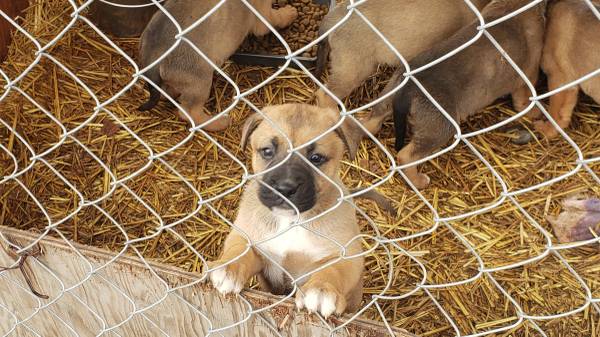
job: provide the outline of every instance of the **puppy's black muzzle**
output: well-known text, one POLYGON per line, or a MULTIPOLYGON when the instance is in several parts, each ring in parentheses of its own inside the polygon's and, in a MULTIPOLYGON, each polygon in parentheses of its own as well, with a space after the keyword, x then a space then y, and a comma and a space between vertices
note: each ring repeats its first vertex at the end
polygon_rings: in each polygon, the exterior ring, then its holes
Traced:
POLYGON ((263 182, 270 186, 289 201, 288 203, 276 193, 269 188, 261 184, 259 191, 259 199, 263 204, 271 209, 278 207, 284 209, 294 209, 289 203, 290 201, 301 213, 311 209, 316 204, 316 192, 313 171, 302 159, 293 157, 285 163, 274 170, 269 172, 263 178, 263 182))

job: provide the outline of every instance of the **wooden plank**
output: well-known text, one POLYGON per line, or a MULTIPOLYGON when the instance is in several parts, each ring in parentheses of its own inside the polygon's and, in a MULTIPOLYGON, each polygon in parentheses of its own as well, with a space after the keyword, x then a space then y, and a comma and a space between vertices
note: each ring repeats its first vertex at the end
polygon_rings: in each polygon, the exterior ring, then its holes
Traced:
MULTIPOLYGON (((38 243, 42 253, 35 259, 28 258, 25 264, 33 288, 49 298, 44 300, 31 294, 22 272, 18 269, 0 272, 0 336, 14 328, 15 322, 31 317, 25 325, 20 325, 14 333, 19 336, 35 336, 26 327, 44 336, 75 336, 74 331, 80 336, 93 336, 110 327, 118 326, 105 335, 112 336, 164 336, 163 332, 171 336, 203 336, 207 334, 211 321, 214 328, 224 327, 246 319, 249 304, 238 298, 224 298, 206 285, 196 284, 167 293, 167 283, 171 288, 188 284, 198 279, 198 275, 154 262, 145 262, 135 257, 72 243, 52 237, 46 237, 38 243), (107 265, 91 275, 90 270, 107 265)), ((289 300, 271 309, 251 316, 244 323, 221 332, 225 336, 271 336, 276 335, 269 326, 277 328, 282 336, 307 337, 329 336, 330 332, 319 319, 304 312, 297 312, 292 301, 289 300)), ((390 336, 388 330, 378 323, 358 318, 332 336, 361 336, 365 337, 390 336)), ((261 308, 276 302, 280 298, 262 292, 247 290, 242 294, 254 308, 261 308)), ((36 234, 0 226, 0 232, 8 239, 22 246, 36 239, 36 234)), ((14 265, 15 257, 10 255, 4 240, 0 240, 0 266, 14 265)), ((394 329, 394 335, 400 337, 417 337, 403 330, 394 329)), ((342 324, 343 319, 331 319, 331 326, 342 324)))
MULTIPOLYGON (((11 42, 11 34, 14 30, 14 26, 7 21, 4 17, 0 16, 0 63, 4 60, 7 54, 9 46, 11 42)), ((0 9, 11 18, 16 18, 28 5, 28 0, 0 0, 0 9)))

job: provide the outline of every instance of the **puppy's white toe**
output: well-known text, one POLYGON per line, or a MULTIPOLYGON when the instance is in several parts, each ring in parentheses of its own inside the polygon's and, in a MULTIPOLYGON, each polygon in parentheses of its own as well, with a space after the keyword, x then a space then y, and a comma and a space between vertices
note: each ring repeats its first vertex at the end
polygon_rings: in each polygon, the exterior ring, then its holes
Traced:
POLYGON ((219 287, 223 282, 223 281, 226 277, 226 273, 225 268, 220 268, 211 272, 209 276, 211 281, 211 282, 215 288, 219 287))
POLYGON ((320 298, 320 290, 310 289, 306 292, 304 299, 304 303, 306 308, 309 312, 316 312, 319 310, 320 298))
POLYGON ((226 277, 221 284, 217 289, 223 294, 228 294, 233 293, 237 294, 241 291, 241 287, 238 286, 234 280, 228 277, 226 277))
POLYGON ((336 301, 335 297, 331 294, 327 293, 323 293, 321 297, 321 302, 320 306, 321 310, 320 309, 321 314, 325 319, 335 312, 336 308, 336 301))
POLYGON ((210 277, 212 283, 215 288, 223 295, 233 293, 237 294, 241 291, 242 287, 241 283, 234 279, 231 274, 226 271, 226 268, 221 268, 211 272, 210 277))
POLYGON ((335 294, 330 293, 316 289, 310 289, 302 296, 297 296, 296 300, 296 304, 299 309, 306 308, 306 310, 312 313, 320 313, 326 319, 336 311, 336 298, 335 294))
POLYGON ((302 295, 299 293, 298 292, 295 298, 296 305, 297 309, 301 310, 302 309, 305 307, 304 303, 304 299, 302 295))

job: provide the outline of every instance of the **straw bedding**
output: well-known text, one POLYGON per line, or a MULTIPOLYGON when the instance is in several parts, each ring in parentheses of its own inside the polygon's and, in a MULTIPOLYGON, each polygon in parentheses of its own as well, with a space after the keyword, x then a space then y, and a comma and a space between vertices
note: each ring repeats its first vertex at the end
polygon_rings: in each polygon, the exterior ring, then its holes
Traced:
MULTIPOLYGON (((102 110, 84 127, 73 135, 107 165, 118 180, 144 170, 98 203, 121 227, 93 207, 85 207, 57 228, 65 237, 78 242, 121 252, 127 239, 152 236, 133 245, 146 257, 199 273, 202 263, 181 238, 209 259, 215 258, 230 227, 206 206, 197 211, 198 196, 169 168, 174 169, 207 198, 234 190, 210 204, 228 219, 233 219, 241 190, 242 168, 200 133, 146 168, 150 151, 126 130, 118 127, 108 112, 102 110), (184 219, 170 230, 155 234, 159 221, 141 202, 152 208, 168 224, 184 219)), ((429 290, 455 321, 464 335, 512 325, 517 320, 514 307, 486 275, 478 276, 479 262, 449 228, 442 224, 432 234, 399 243, 426 266, 428 285, 477 279, 463 285, 429 290)), ((450 223, 474 248, 488 269, 523 261, 545 252, 545 238, 508 199, 490 212, 450 223)), ((540 138, 525 146, 512 145, 509 134, 496 131, 473 138, 471 143, 497 171, 511 191, 533 185, 564 174, 575 167, 576 153, 564 140, 547 141, 540 138)), ((501 187, 484 164, 463 145, 423 166, 432 179, 432 186, 422 193, 442 217, 466 213, 492 203, 501 197, 501 187)), ((129 83, 135 69, 84 22, 77 22, 48 52, 82 80, 102 102, 109 99, 129 83)), ((530 315, 548 315, 572 310, 585 303, 585 292, 556 255, 551 254, 540 261, 491 274, 530 315)), ((45 57, 17 85, 70 130, 92 117, 94 104, 85 88, 45 57)), ((147 144, 156 155, 186 139, 188 126, 179 121, 165 100, 153 112, 141 113, 135 109, 147 97, 141 81, 105 107, 147 144)), ((388 216, 367 201, 357 202, 374 219, 381 234, 392 239, 431 229, 434 216, 397 174, 379 190, 393 200, 399 214, 388 216)), ((92 201, 112 191, 109 173, 73 140, 69 139, 44 157, 87 199, 92 201)), ((388 323, 424 336, 449 336, 455 333, 433 301, 422 290, 405 299, 380 301, 388 323)), ((16 128, 37 153, 50 149, 58 141, 62 131, 23 95, 13 91, 0 103, 0 117, 16 128)), ((585 192, 600 196, 600 186, 583 170, 565 180, 518 196, 517 201, 545 230, 552 231, 544 216, 560 212, 559 201, 568 194, 585 192)), ((54 222, 79 209, 77 194, 46 166, 38 162, 21 179, 43 205, 54 222)), ((33 231, 42 231, 48 222, 37 206, 19 185, 12 181, 0 186, 0 223, 33 231)), ((310 101, 315 85, 303 74, 290 69, 248 98, 258 107, 280 103, 310 101)), ((24 27, 44 45, 68 24, 71 10, 63 0, 36 0, 27 11, 24 27)), ((390 164, 372 142, 364 141, 355 162, 344 161, 342 176, 348 186, 366 186, 384 177, 390 164)), ((569 133, 587 158, 600 156, 600 131, 597 104, 584 100, 578 107, 569 133)), ((567 317, 538 322, 548 336, 594 336, 600 331, 600 317, 593 307, 567 317)), ((596 245, 560 251, 563 257, 582 277, 596 298, 600 298, 600 256, 596 245)), ((403 295, 424 277, 417 264, 392 245, 388 247, 393 258, 393 283, 386 295, 403 295)), ((390 274, 387 252, 380 247, 368 256, 364 299, 383 290, 390 274)), ((36 56, 34 45, 22 34, 16 33, 7 61, 0 67, 12 78, 26 69, 36 56)), ((241 161, 249 165, 249 156, 239 149, 239 127, 251 110, 240 102, 231 113, 234 123, 227 131, 210 135, 241 161)), ((273 74, 273 69, 226 64, 225 70, 244 91, 273 74)), ((463 124, 466 130, 476 130, 514 114, 509 102, 502 101, 463 124)), ((221 111, 230 105, 234 90, 216 75, 208 111, 221 111)), ((373 100, 385 84, 384 76, 374 76, 347 101, 352 107, 373 100)), ((18 158, 19 169, 31 163, 26 147, 6 127, 0 126, 1 142, 18 158)), ((527 322, 510 331, 496 336, 540 336, 527 322)), ((113 39, 129 56, 136 59, 137 39, 113 39)), ((0 151, 0 176, 10 173, 15 166, 8 156, 0 151)), ((389 123, 377 137, 392 150, 393 137, 389 123)), ((362 231, 375 235, 374 229, 361 218, 362 231)), ((383 320, 372 307, 363 316, 383 320)), ((526 127, 531 127, 528 119, 521 122, 526 127)), ((591 167, 600 174, 600 164, 591 167)))

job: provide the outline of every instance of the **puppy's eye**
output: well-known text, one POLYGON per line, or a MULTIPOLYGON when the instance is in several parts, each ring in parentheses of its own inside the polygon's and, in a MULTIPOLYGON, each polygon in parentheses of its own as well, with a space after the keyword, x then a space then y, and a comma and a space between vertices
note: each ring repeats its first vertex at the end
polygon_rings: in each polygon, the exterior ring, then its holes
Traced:
POLYGON ((320 154, 316 153, 312 154, 309 157, 310 162, 317 166, 325 162, 327 159, 326 157, 320 154))
POLYGON ((273 148, 267 147, 260 149, 259 151, 262 157, 267 160, 272 159, 274 155, 274 151, 273 148))

